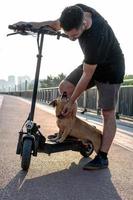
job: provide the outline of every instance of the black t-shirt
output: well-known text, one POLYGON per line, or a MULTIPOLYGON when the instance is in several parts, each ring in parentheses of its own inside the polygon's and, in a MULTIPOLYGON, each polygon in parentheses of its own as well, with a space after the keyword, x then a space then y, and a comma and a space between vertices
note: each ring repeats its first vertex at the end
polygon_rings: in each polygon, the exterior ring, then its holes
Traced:
POLYGON ((90 12, 92 15, 92 26, 87 30, 83 32, 79 39, 79 43, 84 54, 84 62, 87 64, 97 64, 97 67, 95 72, 94 73, 93 78, 98 81, 100 82, 119 83, 123 82, 123 79, 125 70, 124 57, 122 51, 113 31, 105 19, 95 10, 94 9, 82 4, 75 4, 78 6, 85 12, 90 12))

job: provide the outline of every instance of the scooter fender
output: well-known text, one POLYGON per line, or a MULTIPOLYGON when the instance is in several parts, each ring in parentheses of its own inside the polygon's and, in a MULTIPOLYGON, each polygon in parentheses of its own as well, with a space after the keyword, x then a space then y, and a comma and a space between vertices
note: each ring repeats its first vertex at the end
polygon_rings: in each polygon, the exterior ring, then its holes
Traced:
POLYGON ((26 134, 24 136, 23 134, 22 143, 23 145, 24 140, 29 139, 27 140, 32 140, 32 149, 34 149, 35 143, 35 136, 34 135, 26 134))
POLYGON ((35 141, 35 136, 33 135, 26 134, 24 135, 23 136, 22 142, 24 142, 25 139, 29 139, 32 140, 33 144, 35 141))

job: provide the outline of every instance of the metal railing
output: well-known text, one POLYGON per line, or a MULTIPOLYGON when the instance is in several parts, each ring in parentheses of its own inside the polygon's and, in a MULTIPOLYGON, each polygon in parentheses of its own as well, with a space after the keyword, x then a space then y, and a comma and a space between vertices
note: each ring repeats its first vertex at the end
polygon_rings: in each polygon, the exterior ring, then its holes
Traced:
MULTIPOLYGON (((119 96, 116 111, 118 114, 131 117, 132 119, 133 117, 133 86, 121 86, 119 94, 119 96)), ((98 96, 96 87, 95 87, 86 91, 79 97, 78 102, 78 106, 89 111, 93 111, 98 113, 97 103, 98 101, 98 96)), ((47 103, 54 99, 59 95, 58 88, 59 87, 51 87, 49 88, 44 88, 38 89, 37 98, 37 100, 43 103, 47 103)), ((29 100, 32 96, 32 91, 30 90, 26 91, 19 91, 4 93, 7 94, 24 97, 25 98, 29 98, 29 100)))

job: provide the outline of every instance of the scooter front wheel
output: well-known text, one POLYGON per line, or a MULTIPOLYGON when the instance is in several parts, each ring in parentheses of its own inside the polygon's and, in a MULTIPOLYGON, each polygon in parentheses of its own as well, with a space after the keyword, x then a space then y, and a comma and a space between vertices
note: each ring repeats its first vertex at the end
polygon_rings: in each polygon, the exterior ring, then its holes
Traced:
POLYGON ((27 171, 29 168, 31 159, 32 145, 32 140, 30 139, 26 139, 23 141, 22 154, 21 166, 24 171, 27 171))

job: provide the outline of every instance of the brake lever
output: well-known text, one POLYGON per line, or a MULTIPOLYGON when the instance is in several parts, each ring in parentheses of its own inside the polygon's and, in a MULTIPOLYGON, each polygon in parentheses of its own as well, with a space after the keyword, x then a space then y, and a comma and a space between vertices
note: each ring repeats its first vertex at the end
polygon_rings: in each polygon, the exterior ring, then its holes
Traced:
POLYGON ((6 35, 9 36, 15 35, 20 33, 17 32, 8 34, 6 35))
POLYGON ((24 31, 15 31, 17 32, 7 34, 7 36, 10 36, 18 34, 25 35, 30 35, 28 32, 24 31))

